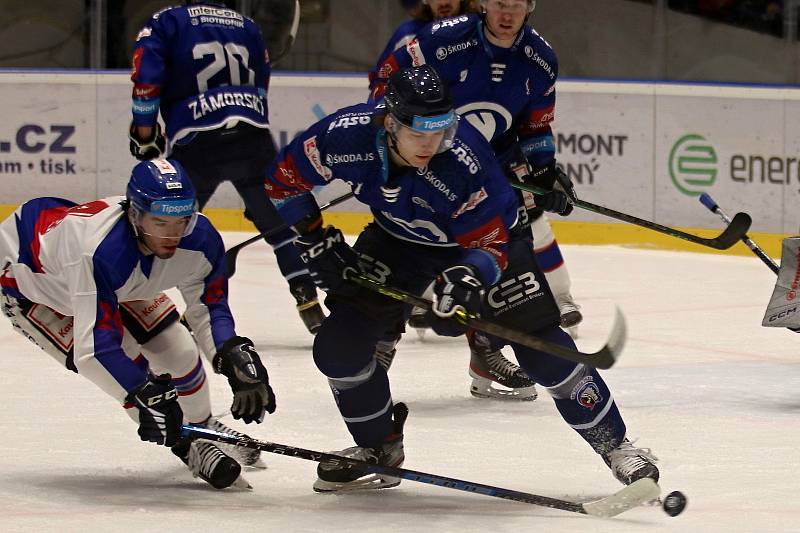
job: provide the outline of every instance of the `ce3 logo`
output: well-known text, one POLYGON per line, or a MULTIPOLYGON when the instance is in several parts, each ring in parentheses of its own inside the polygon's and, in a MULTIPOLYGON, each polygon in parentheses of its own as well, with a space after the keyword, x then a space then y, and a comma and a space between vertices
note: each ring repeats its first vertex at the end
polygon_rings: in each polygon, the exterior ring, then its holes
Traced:
POLYGON ((528 296, 532 296, 540 289, 541 285, 535 278, 533 273, 527 272, 505 281, 497 285, 490 290, 487 296, 487 301, 493 309, 498 309, 509 306, 514 303, 528 296))

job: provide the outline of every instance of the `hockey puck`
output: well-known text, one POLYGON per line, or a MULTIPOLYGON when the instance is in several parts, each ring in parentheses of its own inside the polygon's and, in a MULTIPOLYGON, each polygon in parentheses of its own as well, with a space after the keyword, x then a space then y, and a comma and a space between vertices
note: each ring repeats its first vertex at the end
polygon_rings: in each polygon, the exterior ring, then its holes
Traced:
POLYGON ((679 491, 673 491, 664 498, 662 506, 664 510, 669 516, 674 517, 682 513, 687 503, 687 499, 683 493, 679 491))

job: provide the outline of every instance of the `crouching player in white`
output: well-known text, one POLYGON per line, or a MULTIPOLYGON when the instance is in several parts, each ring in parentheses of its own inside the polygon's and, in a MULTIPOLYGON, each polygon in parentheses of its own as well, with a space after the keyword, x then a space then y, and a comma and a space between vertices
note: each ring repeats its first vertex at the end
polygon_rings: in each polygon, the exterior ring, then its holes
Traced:
MULTIPOLYGON (((218 431, 237 433, 212 417, 208 385, 197 346, 212 360, 214 370, 227 376, 233 395, 232 415, 246 422, 262 422, 265 411, 274 412, 275 401, 265 368, 249 339, 237 336, 228 303, 223 241, 207 219, 198 214, 195 192, 184 170, 175 161, 153 160, 135 165, 125 196, 112 197, 80 205, 58 198, 39 198, 26 202, 0 225, 0 285, 3 311, 17 330, 69 369, 84 376, 126 407, 128 414, 139 424, 138 433, 141 439, 170 447, 194 474, 218 489, 247 483, 240 479, 241 465, 218 446, 206 441, 187 442, 180 437, 182 423, 207 425, 218 431), (179 322, 175 306, 162 291, 177 286, 187 304, 185 317, 195 333, 196 342, 179 322)), ((234 454, 244 465, 256 465, 259 456, 234 454)))

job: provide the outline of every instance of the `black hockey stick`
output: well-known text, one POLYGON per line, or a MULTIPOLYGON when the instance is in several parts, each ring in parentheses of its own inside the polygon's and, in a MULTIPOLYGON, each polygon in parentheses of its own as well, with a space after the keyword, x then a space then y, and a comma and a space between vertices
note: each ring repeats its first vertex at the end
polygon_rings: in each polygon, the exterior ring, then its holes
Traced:
POLYGON ((199 438, 228 444, 322 463, 333 466, 347 466, 362 469, 369 474, 378 474, 473 493, 576 513, 604 517, 612 517, 659 497, 660 488, 651 478, 643 478, 606 497, 590 502, 580 503, 527 493, 403 468, 384 466, 347 457, 280 444, 224 433, 201 427, 184 425, 181 432, 185 438, 199 438))
MULTIPOLYGON (((282 224, 265 232, 261 233, 233 246, 225 252, 225 257, 227 272, 227 277, 231 278, 234 274, 236 270, 236 262, 238 254, 243 248, 264 238, 268 237, 286 229, 289 226, 286 224, 282 224)), ((332 200, 318 208, 322 211, 345 201, 354 196, 354 192, 349 192, 332 200)))
MULTIPOLYGON (((607 369, 614 365, 624 346, 626 339, 626 324, 624 316, 619 309, 615 307, 615 316, 611 333, 607 342, 599 351, 592 353, 586 353, 563 346, 517 330, 480 318, 475 315, 463 312, 457 312, 454 319, 473 328, 522 345, 554 355, 575 362, 601 369, 607 369)), ((430 309, 432 304, 428 300, 398 289, 384 285, 360 274, 351 274, 348 279, 356 283, 386 296, 421 308, 430 309)))
MULTIPOLYGON (((748 235, 744 234, 740 239, 762 262, 776 274, 779 273, 780 268, 769 255, 752 240, 748 235)), ((729 226, 733 221, 728 216, 710 196, 709 194, 703 193, 698 200, 711 211, 716 214, 729 226)))
MULTIPOLYGON (((738 242, 746 233, 752 222, 751 217, 745 213, 737 213, 723 232, 715 238, 705 238, 643 219, 575 198, 569 198, 574 206, 655 231, 701 245, 720 250, 728 249, 738 242)), ((511 182, 512 187, 536 194, 544 194, 548 192, 544 189, 516 182, 511 182)))

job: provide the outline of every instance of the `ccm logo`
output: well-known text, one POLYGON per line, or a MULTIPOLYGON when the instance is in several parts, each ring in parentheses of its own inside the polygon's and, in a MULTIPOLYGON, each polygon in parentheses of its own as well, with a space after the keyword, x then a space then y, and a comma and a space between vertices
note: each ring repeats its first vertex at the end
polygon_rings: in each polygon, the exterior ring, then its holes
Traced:
POLYGON ((532 273, 528 272, 494 286, 488 293, 487 300, 490 306, 494 309, 500 309, 520 300, 526 296, 530 296, 536 293, 540 288, 540 284, 532 273))
POLYGON ((172 389, 164 393, 148 398, 146 403, 148 407, 152 407, 157 404, 163 401, 167 401, 177 397, 178 393, 176 389, 172 389))
POLYGON ((306 264, 311 259, 315 258, 321 255, 323 252, 337 243, 342 242, 342 235, 339 231, 334 234, 327 236, 324 240, 313 245, 301 254, 301 258, 306 264))
POLYGON ((768 319, 769 323, 779 319, 787 318, 789 316, 797 313, 797 307, 792 307, 794 308, 784 310, 776 314, 769 317, 768 319))

